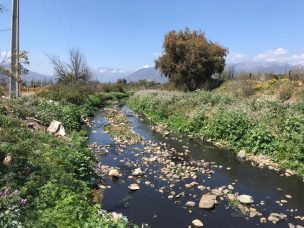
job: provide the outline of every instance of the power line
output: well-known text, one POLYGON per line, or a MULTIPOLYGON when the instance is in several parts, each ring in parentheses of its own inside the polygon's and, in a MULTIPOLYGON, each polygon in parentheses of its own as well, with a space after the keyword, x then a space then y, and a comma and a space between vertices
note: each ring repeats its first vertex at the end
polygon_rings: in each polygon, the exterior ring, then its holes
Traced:
POLYGON ((68 23, 72 36, 74 42, 75 44, 75 36, 72 25, 70 17, 70 14, 65 0, 62 0, 63 4, 66 14, 65 14, 67 17, 68 23))
POLYGON ((46 2, 46 0, 43 0, 44 5, 48 15, 51 21, 51 23, 55 32, 55 33, 60 34, 58 29, 57 28, 55 24, 54 19, 52 15, 46 2))
POLYGON ((0 29, 0 32, 9 31, 12 29, 10 28, 6 28, 8 29, 0 29))
POLYGON ((55 12, 60 23, 60 25, 63 31, 64 36, 69 39, 71 37, 69 37, 67 32, 66 31, 61 15, 59 12, 57 5, 56 0, 52 0, 51 3, 52 1, 55 11, 55 12))

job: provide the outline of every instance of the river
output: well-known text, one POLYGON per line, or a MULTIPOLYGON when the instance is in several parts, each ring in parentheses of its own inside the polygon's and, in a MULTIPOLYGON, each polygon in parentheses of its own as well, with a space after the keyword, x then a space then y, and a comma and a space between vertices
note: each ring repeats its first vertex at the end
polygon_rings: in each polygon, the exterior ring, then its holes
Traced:
POLYGON ((255 202, 254 207, 267 218, 269 214, 273 212, 287 214, 287 219, 277 224, 268 223, 262 225, 258 216, 251 218, 242 214, 239 210, 230 205, 225 199, 220 199, 218 205, 212 210, 201 209, 197 206, 193 208, 186 208, 185 203, 192 200, 198 204, 201 195, 206 192, 195 187, 191 188, 185 188, 185 183, 189 183, 191 178, 180 181, 170 187, 168 182, 159 178, 162 165, 157 163, 143 165, 140 160, 145 156, 149 156, 148 153, 143 153, 145 145, 139 144, 127 146, 117 145, 113 140, 102 128, 107 122, 102 112, 97 114, 93 120, 93 125, 90 129, 89 144, 95 143, 108 148, 108 153, 100 155, 101 163, 112 167, 118 167, 123 175, 117 179, 105 178, 106 184, 111 187, 103 191, 102 205, 103 209, 120 213, 136 224, 147 224, 151 227, 172 227, 177 228, 190 226, 193 219, 200 219, 206 227, 288 227, 288 223, 304 226, 304 222, 294 216, 304 216, 304 186, 303 179, 297 176, 287 177, 275 171, 252 166, 249 162, 238 159, 234 152, 228 150, 215 147, 211 144, 200 140, 177 135, 166 137, 152 130, 151 125, 148 121, 138 117, 126 106, 122 106, 121 110, 126 116, 132 125, 135 132, 147 141, 165 144, 169 148, 174 148, 178 151, 183 151, 186 147, 189 152, 183 159, 173 156, 169 158, 176 164, 193 165, 197 161, 203 160, 208 163, 214 172, 212 176, 199 173, 195 181, 211 189, 232 184, 235 192, 252 196, 255 202), (137 180, 141 188, 137 191, 132 191, 128 189, 129 184, 134 182, 131 177, 134 164, 145 170, 144 175, 137 180), (182 197, 170 199, 167 197, 172 193, 185 193, 182 197), (284 199, 289 201, 284 203, 275 202, 284 199), (286 195, 293 196, 287 200, 286 195))

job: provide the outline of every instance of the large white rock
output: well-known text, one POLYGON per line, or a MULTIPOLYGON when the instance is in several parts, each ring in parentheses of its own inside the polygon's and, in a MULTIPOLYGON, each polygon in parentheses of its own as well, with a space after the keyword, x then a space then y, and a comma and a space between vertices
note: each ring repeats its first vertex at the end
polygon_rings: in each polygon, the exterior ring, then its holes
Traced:
POLYGON ((200 200, 199 204, 199 208, 207 209, 211 209, 215 207, 215 205, 217 202, 216 198, 218 197, 214 194, 210 193, 207 193, 203 195, 200 200))
POLYGON ((246 204, 250 204, 254 203, 253 197, 248 195, 240 195, 239 197, 238 195, 238 199, 241 203, 246 204))
POLYGON ((48 132, 54 135, 59 136, 64 136, 66 135, 65 130, 61 122, 54 120, 53 120, 47 129, 47 133, 48 132))
POLYGON ((108 174, 110 177, 119 177, 119 171, 116 169, 111 169, 108 174))
POLYGON ((246 151, 244 150, 240 150, 237 155, 237 157, 242 158, 242 159, 246 157, 246 151))

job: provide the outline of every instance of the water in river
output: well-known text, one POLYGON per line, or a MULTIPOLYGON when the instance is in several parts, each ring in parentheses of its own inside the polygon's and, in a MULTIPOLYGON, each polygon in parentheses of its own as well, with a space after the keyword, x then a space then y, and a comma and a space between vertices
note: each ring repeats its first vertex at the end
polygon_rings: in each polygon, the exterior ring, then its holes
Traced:
MULTIPOLYGON (((128 188, 129 184, 135 182, 128 178, 133 171, 124 161, 138 162, 140 156, 136 155, 143 150, 143 145, 133 145, 123 148, 115 143, 108 134, 104 132, 102 128, 107 122, 101 113, 95 116, 89 139, 89 144, 96 143, 102 145, 109 145, 109 153, 101 156, 102 164, 121 169, 123 176, 116 180, 106 178, 106 182, 111 188, 104 190, 102 205, 105 210, 121 213, 136 224, 147 224, 151 227, 175 227, 189 227, 193 219, 199 219, 203 222, 205 227, 288 227, 288 223, 304 226, 304 221, 293 218, 297 215, 304 217, 304 183, 300 177, 286 177, 277 172, 252 166, 248 162, 237 159, 234 153, 228 150, 216 148, 210 144, 197 139, 193 139, 177 135, 179 140, 168 138, 152 130, 149 122, 137 117, 127 106, 123 106, 121 109, 133 126, 134 131, 148 141, 166 143, 168 147, 172 147, 177 150, 183 150, 186 145, 191 153, 184 158, 188 161, 203 160, 207 162, 212 162, 223 167, 215 169, 211 179, 199 174, 196 181, 212 188, 228 185, 234 183, 235 192, 252 196, 257 203, 254 207, 266 217, 272 212, 288 214, 288 219, 275 225, 271 223, 261 224, 260 217, 248 218, 232 207, 224 200, 219 202, 218 206, 211 210, 200 209, 196 206, 190 210, 184 206, 187 201, 195 201, 197 205, 202 191, 196 188, 186 189, 183 181, 171 188, 175 193, 184 192, 184 196, 175 200, 168 199, 168 193, 158 192, 165 183, 158 179, 156 174, 162 166, 156 164, 150 167, 140 184, 140 190, 131 192, 128 188), (282 206, 275 202, 285 199, 285 195, 292 195, 290 200, 282 206), (153 183, 154 187, 143 184, 147 181, 153 183), (195 200, 192 196, 200 196, 195 200), (262 206, 259 202, 264 201, 262 206)), ((175 163, 179 163, 175 158, 171 158, 175 163)))

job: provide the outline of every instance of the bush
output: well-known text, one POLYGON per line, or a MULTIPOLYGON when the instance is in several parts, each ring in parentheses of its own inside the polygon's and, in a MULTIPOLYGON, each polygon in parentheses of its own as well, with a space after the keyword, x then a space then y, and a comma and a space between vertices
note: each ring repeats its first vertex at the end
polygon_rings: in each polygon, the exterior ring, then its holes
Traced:
POLYGON ((276 148, 275 146, 276 142, 275 143, 275 138, 272 134, 267 128, 266 126, 262 125, 258 125, 249 130, 249 132, 243 137, 242 144, 245 148, 256 154, 259 153, 270 154, 274 152, 276 148))
POLYGON ((208 120, 208 124, 206 126, 202 131, 203 134, 213 139, 220 139, 228 141, 231 145, 236 146, 234 145, 239 145, 240 141, 252 126, 251 122, 249 120, 246 114, 241 111, 233 110, 234 111, 220 110, 215 116, 208 120))

